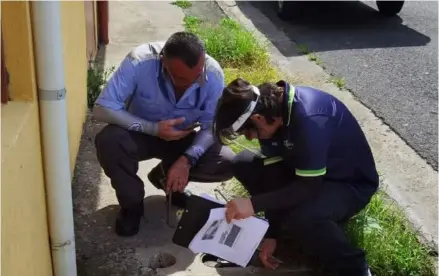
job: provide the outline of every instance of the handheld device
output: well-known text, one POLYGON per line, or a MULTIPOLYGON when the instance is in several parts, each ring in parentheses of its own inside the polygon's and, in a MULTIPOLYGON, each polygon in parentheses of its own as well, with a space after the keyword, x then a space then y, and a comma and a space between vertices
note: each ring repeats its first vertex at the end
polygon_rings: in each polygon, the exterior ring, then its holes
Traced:
POLYGON ((196 128, 202 126, 202 123, 198 122, 194 122, 196 123, 191 124, 184 129, 187 130, 191 130, 196 128))

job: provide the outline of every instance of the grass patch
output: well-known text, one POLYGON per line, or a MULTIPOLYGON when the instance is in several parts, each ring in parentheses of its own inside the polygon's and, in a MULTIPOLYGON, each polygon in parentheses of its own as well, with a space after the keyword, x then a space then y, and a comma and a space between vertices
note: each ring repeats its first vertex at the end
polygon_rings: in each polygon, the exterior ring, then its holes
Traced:
POLYGON ((250 68, 246 67, 242 68, 224 68, 225 82, 228 83, 237 78, 240 77, 247 80, 251 83, 255 84, 259 84, 265 82, 276 82, 283 78, 282 77, 278 70, 277 70, 272 67, 268 66, 263 68, 250 68))
POLYGON ((87 104, 89 108, 92 108, 97 98, 106 84, 109 77, 115 70, 114 66, 108 69, 103 69, 101 68, 93 62, 89 62, 89 67, 87 73, 87 104))
POLYGON ((334 84, 340 89, 344 88, 345 86, 345 82, 344 78, 338 77, 331 77, 328 81, 334 84))
MULTIPOLYGON (((429 257, 429 249, 418 242, 417 232, 411 229, 407 223, 404 214, 395 206, 387 203, 384 199, 385 195, 380 192, 374 196, 371 202, 365 209, 352 219, 346 230, 350 239, 356 244, 366 250, 368 262, 376 274, 381 276, 430 276, 435 275, 434 265, 429 257)), ((230 19, 222 19, 218 25, 212 25, 195 17, 188 16, 184 19, 186 29, 199 35, 206 44, 207 52, 217 60, 224 68, 226 83, 238 77, 242 77, 254 84, 259 84, 266 81, 274 82, 286 77, 275 68, 270 65, 268 53, 264 45, 258 42, 256 38, 237 23, 230 19)), ((242 137, 237 140, 237 144, 230 144, 235 153, 244 149, 240 144, 250 148, 259 149, 259 144, 255 141, 251 142, 242 137)), ((247 191, 234 179, 227 187, 234 196, 248 196, 247 191)), ((298 45, 300 52, 309 56, 309 60, 320 63, 319 59, 304 45, 298 45)), ((332 82, 340 88, 344 88, 344 78, 330 78, 332 82)))
POLYGON ((308 54, 308 60, 310 61, 317 62, 319 60, 317 56, 313 53, 309 53, 311 54, 308 54))
POLYGON ((323 62, 318 58, 316 54, 312 53, 308 54, 308 60, 313 62, 322 67, 324 67, 323 62))
POLYGON ((366 208, 351 220, 347 228, 347 233, 351 241, 358 246, 366 250, 368 261, 373 270, 377 275, 396 276, 410 275, 415 276, 431 276, 436 275, 433 262, 429 255, 430 249, 426 246, 419 243, 418 237, 418 233, 411 228, 407 221, 403 212, 397 205, 387 203, 383 192, 378 192, 372 199, 366 208))
POLYGON ((266 47, 255 38, 253 34, 245 30, 242 26, 232 19, 226 18, 222 18, 219 23, 214 25, 207 22, 204 22, 197 18, 192 16, 187 16, 184 20, 185 28, 190 31, 198 35, 205 43, 207 52, 214 58, 224 67, 240 68, 246 66, 259 66, 269 64, 269 56, 266 47))
POLYGON ((192 7, 192 3, 190 1, 186 0, 178 0, 171 3, 171 4, 181 8, 184 9, 186 9, 192 7))
POLYGON ((317 55, 311 51, 309 49, 306 45, 302 44, 301 44, 297 45, 300 54, 307 55, 309 61, 311 61, 315 63, 320 66, 324 67, 323 62, 319 59, 317 55))
POLYGON ((298 44, 297 47, 299 51, 300 54, 307 55, 311 53, 311 52, 308 47, 307 45, 302 44, 298 44))

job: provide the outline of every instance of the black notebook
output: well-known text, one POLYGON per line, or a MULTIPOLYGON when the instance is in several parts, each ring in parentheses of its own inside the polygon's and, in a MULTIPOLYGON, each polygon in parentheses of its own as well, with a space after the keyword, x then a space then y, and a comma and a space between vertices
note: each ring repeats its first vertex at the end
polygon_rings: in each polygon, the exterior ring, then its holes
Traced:
POLYGON ((191 195, 188 200, 186 207, 180 219, 172 239, 173 243, 183 247, 188 248, 192 240, 199 231, 204 225, 208 219, 210 214, 211 209, 224 207, 224 204, 217 203, 196 195, 191 195))

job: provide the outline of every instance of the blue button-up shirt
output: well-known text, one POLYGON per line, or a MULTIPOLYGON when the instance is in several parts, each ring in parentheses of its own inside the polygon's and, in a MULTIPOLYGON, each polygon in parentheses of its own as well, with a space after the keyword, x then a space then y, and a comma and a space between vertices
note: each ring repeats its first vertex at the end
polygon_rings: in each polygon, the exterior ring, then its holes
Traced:
POLYGON ((144 44, 134 49, 122 62, 120 66, 115 72, 98 98, 95 104, 116 110, 125 109, 127 102, 130 102, 128 109, 130 113, 148 121, 155 122, 182 117, 186 118, 185 122, 176 128, 182 129, 193 123, 198 122, 202 123, 202 130, 210 127, 212 122, 218 100, 222 93, 224 86, 224 74, 218 62, 211 57, 206 55, 204 72, 192 86, 188 88, 182 97, 177 101, 172 83, 162 66, 159 56, 165 42, 144 44))

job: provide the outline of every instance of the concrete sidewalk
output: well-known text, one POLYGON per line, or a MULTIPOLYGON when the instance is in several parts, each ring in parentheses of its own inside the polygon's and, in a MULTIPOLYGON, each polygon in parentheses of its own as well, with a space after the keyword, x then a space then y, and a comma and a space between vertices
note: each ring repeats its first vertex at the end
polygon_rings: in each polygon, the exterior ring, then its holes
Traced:
MULTIPOLYGON (((90 119, 90 113, 85 124, 74 176, 73 193, 78 271, 78 275, 103 275, 107 276, 130 275, 197 275, 201 276, 220 275, 308 275, 308 272, 295 272, 297 265, 288 266, 275 272, 253 267, 245 268, 229 268, 217 269, 204 265, 200 259, 188 250, 172 244, 171 240, 174 230, 165 223, 165 212, 166 208, 164 193, 154 188, 147 180, 148 171, 157 164, 157 160, 141 162, 138 174, 145 182, 146 197, 144 202, 145 208, 145 217, 138 235, 128 238, 120 238, 114 232, 114 222, 118 209, 117 201, 109 180, 100 167, 95 154, 94 138, 104 125, 90 119)), ((110 33, 110 44, 100 50, 98 56, 106 68, 117 66, 132 48, 145 42, 166 40, 172 33, 183 29, 183 13, 181 9, 164 1, 109 1, 110 33)), ((212 184, 189 183, 191 190, 198 194, 204 192, 210 193, 220 183, 212 184)))

